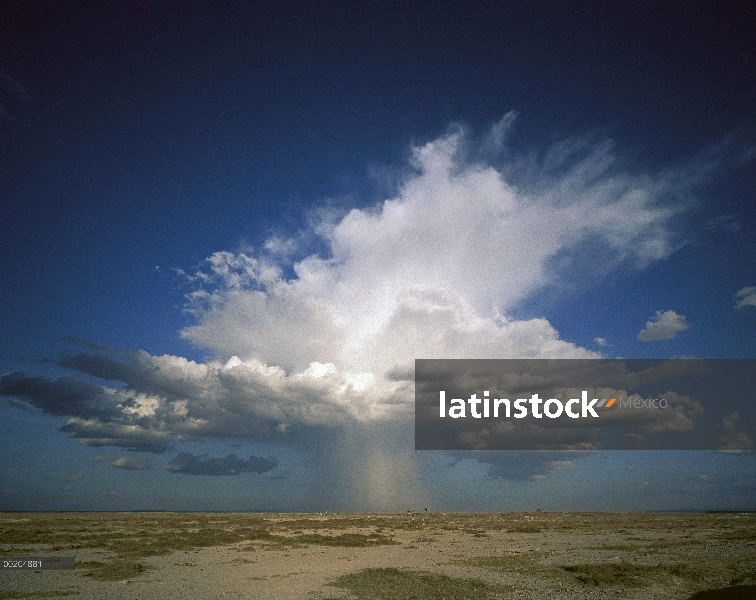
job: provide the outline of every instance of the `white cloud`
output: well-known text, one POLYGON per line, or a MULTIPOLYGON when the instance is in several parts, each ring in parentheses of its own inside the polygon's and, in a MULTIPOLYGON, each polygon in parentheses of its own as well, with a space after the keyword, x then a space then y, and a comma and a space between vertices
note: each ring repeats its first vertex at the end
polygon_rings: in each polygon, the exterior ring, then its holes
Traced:
POLYGON ((150 463, 144 459, 140 459, 128 456, 123 456, 108 464, 112 466, 128 470, 141 470, 150 468, 150 463))
POLYGON ((601 337, 594 337, 594 342, 598 345, 603 347, 609 345, 606 339, 601 337))
POLYGON ((679 332, 686 330, 691 326, 686 323, 686 317, 678 314, 672 310, 664 312, 657 311, 655 319, 646 323, 646 327, 638 333, 637 339, 643 341, 654 341, 667 340, 675 338, 679 332))
MULTIPOLYGON (((63 358, 59 365, 123 385, 115 389, 72 379, 51 381, 19 375, 0 378, 0 394, 22 398, 46 411, 70 417, 62 429, 89 446, 113 446, 161 453, 177 442, 215 436, 268 440, 296 440, 311 431, 323 438, 340 440, 377 422, 393 428, 412 422, 413 381, 397 374, 411 374, 414 358, 586 358, 600 355, 563 340, 545 317, 517 321, 510 316, 531 295, 573 274, 556 268, 588 246, 601 249, 602 263, 590 268, 641 267, 670 255, 679 245, 672 220, 685 209, 692 186, 712 169, 700 161, 648 175, 624 169, 610 142, 581 139, 558 143, 542 157, 515 158, 504 146, 515 115, 509 114, 493 127, 477 147, 462 127, 412 150, 410 168, 394 196, 371 207, 342 212, 327 208, 315 210, 303 229, 288 237, 280 232, 257 248, 240 253, 218 252, 208 258, 204 269, 186 276, 199 287, 188 296, 187 308, 197 321, 181 334, 213 357, 202 365, 177 356, 151 356, 145 352, 123 353, 117 361, 95 347, 97 354, 63 358)), ((388 473, 365 489, 389 489, 386 478, 397 477, 397 444, 387 444, 371 473, 388 473)), ((356 481, 365 474, 366 453, 375 453, 375 443, 345 457, 343 443, 331 454, 350 464, 356 481)))
POLYGON ((756 287, 745 287, 738 291, 735 295, 735 297, 740 299, 736 304, 735 308, 742 308, 746 306, 756 306, 756 287))
MULTIPOLYGON (((181 333, 195 345, 212 350, 216 358, 202 365, 179 357, 129 353, 124 363, 99 355, 67 356, 60 365, 125 384, 122 390, 63 380, 39 383, 22 376, 4 382, 8 394, 24 397, 45 408, 51 395, 80 398, 62 413, 71 417, 63 429, 90 445, 116 445, 160 452, 173 440, 213 435, 267 438, 301 427, 340 426, 346 423, 409 419, 413 398, 411 380, 396 379, 397 372, 410 372, 415 358, 587 358, 598 354, 565 341, 546 319, 515 320, 507 315, 533 293, 570 274, 553 271, 558 258, 587 244, 602 246, 612 258, 604 267, 621 264, 641 265, 667 256, 677 247, 671 221, 683 205, 673 200, 684 195, 702 168, 678 168, 651 175, 624 172, 609 141, 570 140, 559 143, 541 159, 494 159, 508 155, 503 146, 515 115, 509 114, 493 127, 476 152, 469 135, 461 127, 412 151, 411 170, 394 197, 368 208, 341 213, 322 210, 289 240, 279 232, 255 253, 217 252, 207 259, 206 268, 186 276, 199 287, 188 296, 188 308, 197 321, 181 333), (302 255, 303 241, 315 239, 321 252, 302 255), (474 162, 468 156, 488 157, 474 162)), ((649 326, 658 340, 685 327, 683 318, 670 311, 649 326)))
MULTIPOLYGON (((668 200, 682 195, 688 183, 678 170, 654 175, 631 175, 622 171, 609 142, 570 141, 551 150, 536 169, 526 160, 497 165, 466 160, 471 143, 466 132, 459 127, 447 135, 412 150, 413 173, 405 179, 396 196, 368 209, 354 209, 341 216, 319 221, 310 232, 327 251, 305 257, 287 266, 274 264, 283 249, 294 245, 277 234, 255 257, 220 252, 209 258, 209 271, 192 276, 205 286, 189 297, 189 307, 198 320, 182 334, 198 346, 213 350, 221 361, 234 355, 301 373, 313 362, 332 363, 340 373, 369 372, 379 378, 392 367, 409 364, 416 357, 585 357, 593 354, 562 340, 547 320, 512 321, 507 316, 515 306, 565 273, 554 273, 555 259, 588 243, 606 247, 612 263, 641 265, 668 256, 677 245, 670 221, 681 208, 668 200), (281 272, 294 272, 294 279, 283 279, 281 272)), ((480 151, 489 157, 492 145, 502 144, 513 118, 510 113, 485 138, 480 151)))

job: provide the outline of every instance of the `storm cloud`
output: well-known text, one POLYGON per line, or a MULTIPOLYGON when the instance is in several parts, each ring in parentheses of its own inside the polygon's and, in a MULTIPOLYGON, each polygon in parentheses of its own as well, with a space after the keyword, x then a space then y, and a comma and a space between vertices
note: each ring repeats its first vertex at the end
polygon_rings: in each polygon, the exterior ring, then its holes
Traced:
MULTIPOLYGON (((575 273, 575 258, 589 245, 599 257, 585 272, 605 272, 622 266, 639 269, 666 258, 682 245, 676 219, 688 209, 696 188, 717 166, 722 158, 714 151, 651 173, 628 169, 611 141, 592 137, 561 140, 543 153, 513 153, 506 145, 516 118, 511 112, 478 141, 465 127, 454 126, 438 138, 412 147, 394 194, 370 206, 340 212, 315 208, 301 233, 279 234, 242 252, 216 251, 198 268, 179 272, 192 288, 184 306, 194 322, 181 332, 183 338, 209 353, 206 361, 89 346, 86 352, 61 356, 56 365, 82 375, 54 379, 15 373, 0 377, 0 393, 67 420, 61 429, 88 446, 110 446, 160 454, 181 443, 215 438, 298 444, 305 439, 349 439, 349 432, 411 426, 414 397, 412 369, 414 358, 594 358, 601 355, 565 340, 545 317, 514 319, 518 305, 575 273)), ((180 453, 172 463, 175 473, 227 474, 273 468, 265 459, 209 458, 180 453)), ((387 448, 378 461, 381 480, 368 489, 400 489, 414 477, 414 461, 387 448)), ((371 448, 360 446, 360 453, 342 457, 340 469, 358 481, 371 448)), ((343 449, 329 448, 329 456, 343 456, 343 449)), ((323 488, 333 487, 325 472, 323 488)))
POLYGON ((245 460, 231 453, 224 458, 207 458, 189 453, 179 453, 165 468, 172 472, 193 475, 208 475, 212 476, 231 475, 237 475, 241 473, 265 473, 273 469, 279 464, 275 458, 267 458, 252 456, 245 460))

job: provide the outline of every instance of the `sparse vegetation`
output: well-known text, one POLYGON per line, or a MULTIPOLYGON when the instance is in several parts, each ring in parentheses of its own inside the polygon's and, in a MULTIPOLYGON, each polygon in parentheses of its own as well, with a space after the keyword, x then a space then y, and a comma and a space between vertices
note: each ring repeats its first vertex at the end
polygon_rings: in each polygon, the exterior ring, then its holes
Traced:
MULTIPOLYGON (((617 590, 651 586, 673 588, 692 594, 703 590, 756 585, 756 514, 662 514, 533 513, 469 514, 432 512, 415 514, 338 515, 282 514, 74 513, 52 513, 0 514, 0 554, 8 556, 31 555, 77 555, 76 575, 100 581, 127 580, 149 575, 151 557, 178 555, 170 564, 182 566, 197 565, 194 553, 206 547, 232 545, 239 553, 235 564, 242 568, 265 559, 265 552, 318 548, 318 554, 356 548, 398 548, 412 550, 402 556, 430 551, 440 565, 463 565, 477 569, 474 573, 488 588, 475 587, 470 580, 449 578, 437 572, 421 573, 396 569, 360 570, 360 577, 340 579, 341 587, 357 597, 401 597, 401 589, 411 584, 425 595, 405 597, 435 597, 429 589, 452 590, 447 597, 485 597, 494 594, 493 583, 516 583, 521 592, 529 587, 562 586, 575 590, 585 586, 617 590), (479 555, 492 546, 501 549, 491 555, 479 555), (386 596, 365 595, 383 589, 386 596)), ((18 590, 3 590, 0 598, 22 598, 18 590)), ((67 587, 55 595, 70 595, 77 592, 67 587)))
POLYGON ((50 598, 74 595, 79 595, 78 591, 70 587, 63 590, 43 591, 33 592, 4 590, 0 590, 0 600, 12 600, 28 598, 50 598))
POLYGON ((510 554, 506 555, 482 556, 455 561, 455 563, 474 567, 482 568, 498 572, 524 572, 533 573, 538 567, 538 561, 530 554, 510 554))
POLYGON ((336 536, 332 536, 317 534, 306 534, 285 538, 292 547, 306 545, 317 545, 337 547, 370 547, 380 545, 395 545, 399 543, 383 535, 374 535, 368 536, 361 534, 351 534, 346 533, 336 536))
POLYGON ((429 573, 422 573, 394 568, 371 568, 339 577, 331 585, 349 590, 351 594, 361 599, 400 600, 436 600, 440 599, 483 600, 490 598, 494 593, 512 590, 503 586, 493 585, 477 579, 452 578, 445 575, 429 573))
POLYGON ((562 568, 574 576, 577 580, 584 584, 600 587, 614 586, 618 585, 624 588, 647 586, 650 582, 650 576, 658 572, 660 568, 651 566, 631 564, 624 561, 616 564, 583 564, 566 566, 562 568))
POLYGON ((542 528, 530 525, 519 525, 508 529, 508 533, 542 533, 542 528))
POLYGON ((152 569, 150 566, 129 560, 115 560, 108 563, 101 563, 92 567, 84 573, 84 576, 103 581, 116 581, 130 579, 138 576, 152 569))

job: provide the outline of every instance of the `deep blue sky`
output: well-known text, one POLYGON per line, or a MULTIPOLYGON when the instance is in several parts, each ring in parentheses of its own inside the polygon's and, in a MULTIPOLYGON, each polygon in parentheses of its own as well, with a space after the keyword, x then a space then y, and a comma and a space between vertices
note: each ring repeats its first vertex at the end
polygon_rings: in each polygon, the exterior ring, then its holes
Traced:
POLYGON ((437 3, 367 2, 144 3, 5 2, 0 10, 0 377, 20 372, 2 404, 2 454, 17 457, 19 470, 3 467, 0 508, 405 509, 398 497, 408 485, 411 502, 471 510, 520 508, 525 491, 553 509, 612 508, 621 481, 627 509, 756 507, 754 487, 732 488, 756 474, 753 456, 672 456, 659 468, 649 456, 600 454, 579 459, 524 459, 520 475, 497 476, 498 454, 466 460, 414 452, 406 414, 385 418, 382 391, 371 397, 383 417, 349 408, 315 418, 322 389, 286 389, 272 400, 281 424, 295 431, 287 442, 256 428, 260 413, 239 417, 245 392, 229 398, 212 375, 200 385, 178 366, 182 357, 212 370, 234 355, 301 374, 311 362, 333 363, 340 377, 371 372, 381 381, 387 368, 436 353, 464 359, 475 347, 486 356, 595 351, 611 357, 756 357, 756 142, 756 8, 749 2, 594 3, 590 2, 437 3), (133 422, 99 407, 110 391, 170 404, 187 401, 187 417, 206 418, 206 429, 195 433, 146 413, 133 422), (508 186, 491 192, 494 204, 515 190, 517 204, 498 230, 482 207, 492 182, 484 168, 494 169, 508 186), (458 300, 432 300, 457 317, 446 331, 423 301, 402 296, 409 288, 458 300), (449 346, 459 332, 504 322, 523 327, 449 346), (164 354, 175 369, 158 382, 150 377, 164 354), (397 198, 413 209, 391 217, 383 202, 397 198), (265 265, 278 269, 279 292, 260 272, 265 265), (288 401, 314 406, 306 417, 287 410, 288 401), (350 448, 360 469, 340 458, 350 448), (258 260, 250 276, 242 256, 258 260), (499 245, 476 250, 481 238, 499 245), (450 155, 452 168, 434 167, 450 155), (274 456, 277 466, 252 459, 274 456), (246 273, 239 284, 228 273, 246 273), (359 469, 376 475, 363 482, 359 469), (430 333, 448 331, 441 342, 430 333))

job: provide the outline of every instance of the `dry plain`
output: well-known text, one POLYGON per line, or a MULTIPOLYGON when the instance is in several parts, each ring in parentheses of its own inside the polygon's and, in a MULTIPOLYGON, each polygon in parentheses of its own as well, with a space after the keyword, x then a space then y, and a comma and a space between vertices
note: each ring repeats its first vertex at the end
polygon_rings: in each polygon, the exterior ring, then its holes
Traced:
POLYGON ((472 514, 423 512, 418 514, 41 513, 0 513, 0 552, 5 556, 75 556, 75 571, 0 571, 0 599, 68 597, 176 599, 180 598, 299 599, 524 599, 641 598, 714 600, 756 598, 756 513, 660 514, 636 513, 494 513, 472 514))

